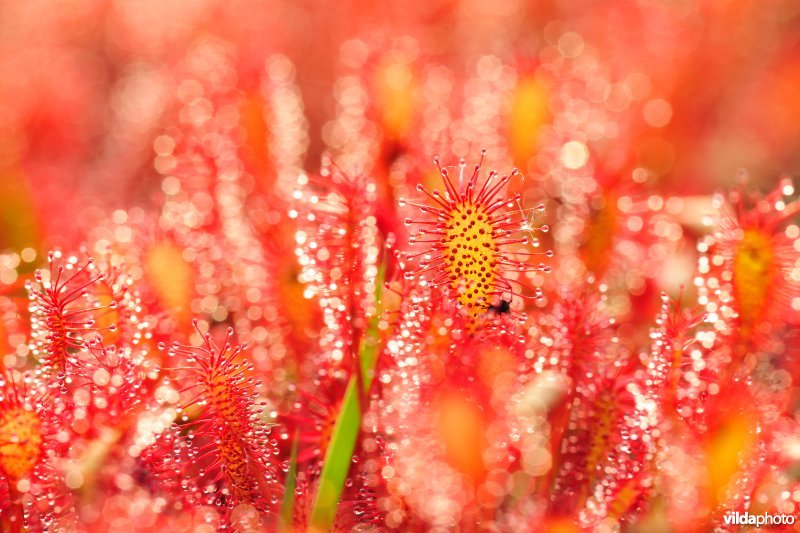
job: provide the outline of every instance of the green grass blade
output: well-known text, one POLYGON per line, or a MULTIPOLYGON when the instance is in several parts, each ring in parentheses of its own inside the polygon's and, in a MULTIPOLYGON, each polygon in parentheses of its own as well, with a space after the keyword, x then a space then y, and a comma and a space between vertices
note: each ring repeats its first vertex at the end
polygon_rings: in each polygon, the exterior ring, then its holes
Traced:
POLYGON ((361 415, 360 402, 355 375, 349 383, 343 399, 341 410, 337 419, 325 457, 318 487, 311 514, 310 523, 314 530, 329 531, 335 519, 336 511, 349 470, 353 453, 361 422, 361 415))
MULTIPOLYGON (((380 312, 377 312, 375 316, 369 322, 365 333, 364 340, 360 348, 359 358, 361 369, 363 388, 364 391, 369 391, 374 375, 374 371, 377 360, 380 337, 379 333, 380 312)), ((380 304, 382 301, 383 287, 385 272, 384 266, 380 266, 376 280, 376 305, 380 310, 380 304)))
POLYGON ((285 490, 279 520, 279 531, 284 532, 289 532, 293 531, 293 516, 295 496, 297 467, 297 459, 299 440, 299 435, 295 433, 292 446, 289 470, 286 475, 285 490))

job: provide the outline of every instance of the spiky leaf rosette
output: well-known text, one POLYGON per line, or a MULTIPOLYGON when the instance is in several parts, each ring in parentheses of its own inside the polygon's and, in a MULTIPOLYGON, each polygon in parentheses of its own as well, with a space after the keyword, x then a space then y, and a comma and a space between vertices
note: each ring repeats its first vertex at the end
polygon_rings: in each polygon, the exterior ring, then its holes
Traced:
POLYGON ((306 284, 305 297, 316 299, 323 313, 324 323, 320 341, 326 358, 354 366, 361 334, 370 318, 377 313, 375 297, 380 245, 376 214, 376 186, 372 179, 362 174, 348 175, 326 158, 319 177, 300 176, 294 196, 296 201, 289 214, 297 221, 296 252, 301 268, 300 280, 306 284))
POLYGON ((553 484, 551 511, 557 515, 577 515, 584 526, 589 527, 601 523, 627 521, 636 515, 647 498, 653 484, 655 457, 663 446, 663 432, 672 413, 666 406, 674 396, 675 376, 681 370, 674 360, 683 361, 682 352, 693 345, 693 329, 701 318, 691 313, 687 315, 664 295, 662 306, 650 335, 651 350, 637 359, 625 355, 624 348, 611 344, 583 356, 579 362, 581 371, 571 376, 573 383, 569 397, 569 416, 557 456, 558 471, 553 484))
POLYGON ((428 203, 419 203, 401 199, 400 206, 407 204, 417 207, 424 214, 422 219, 406 219, 406 225, 418 227, 417 233, 410 238, 410 243, 418 250, 405 256, 409 261, 408 277, 419 277, 421 283, 443 291, 446 297, 456 302, 459 314, 465 321, 465 328, 473 334, 481 325, 491 323, 489 312, 493 309, 504 312, 520 307, 515 299, 538 292, 530 286, 529 273, 550 271, 543 263, 531 264, 531 258, 537 256, 552 256, 552 251, 531 251, 516 248, 520 245, 539 244, 531 236, 534 231, 549 231, 547 226, 533 227, 531 212, 521 207, 521 196, 518 194, 509 199, 501 196, 506 184, 517 171, 502 177, 492 170, 484 180, 479 177, 483 158, 467 176, 467 163, 463 160, 459 163, 455 180, 451 177, 449 169, 440 167, 437 158, 436 163, 445 188, 444 193, 434 189, 431 193, 420 185, 416 188, 428 197, 428 203))
POLYGON ((87 431, 92 433, 109 426, 124 430, 133 422, 136 411, 135 407, 143 402, 149 390, 147 386, 147 374, 153 375, 155 371, 154 365, 146 358, 152 336, 152 325, 140 300, 137 289, 124 264, 111 264, 117 260, 108 254, 99 261, 97 269, 103 277, 89 288, 91 296, 100 304, 110 306, 98 319, 98 334, 86 341, 83 348, 73 356, 69 387, 76 405, 75 422, 85 436, 87 431))
POLYGON ((797 324, 800 315, 800 235, 797 224, 790 223, 800 212, 800 202, 788 199, 795 191, 789 179, 783 179, 776 189, 762 198, 745 188, 746 176, 741 177, 743 185, 726 199, 721 196, 715 197, 715 206, 723 212, 714 220, 715 230, 698 244, 700 255, 698 267, 699 274, 695 281, 698 287, 699 303, 705 307, 709 317, 721 335, 743 346, 747 345, 757 347, 773 333, 787 324, 797 324))
POLYGON ((57 462, 66 456, 66 443, 64 437, 68 435, 63 427, 68 420, 67 410, 46 386, 26 375, 2 374, 0 378, 0 529, 12 531, 21 531, 23 527, 32 532, 56 530, 67 525, 71 518, 73 510, 70 496, 63 484, 63 475, 57 468, 57 462))
POLYGON ((168 489, 178 494, 180 499, 189 504, 214 506, 218 509, 223 529, 230 525, 231 512, 240 505, 251 506, 259 512, 262 524, 268 520, 267 515, 278 501, 275 468, 273 463, 277 442, 270 437, 272 427, 267 423, 263 405, 258 400, 260 382, 253 378, 253 364, 241 356, 246 345, 232 345, 233 330, 229 329, 222 345, 215 343, 209 333, 202 334, 196 320, 195 327, 203 340, 201 346, 189 346, 176 343, 169 349, 169 355, 178 359, 182 364, 166 371, 174 374, 174 384, 178 386, 181 399, 176 419, 171 428, 157 437, 156 444, 144 452, 144 459, 168 489))
POLYGON ((557 514, 572 514, 577 512, 594 493, 596 489, 604 490, 600 483, 608 462, 608 456, 624 443, 623 436, 626 426, 626 417, 636 410, 632 387, 636 386, 635 366, 620 356, 614 361, 595 353, 584 361, 585 374, 578 382, 573 384, 568 421, 557 452, 558 470, 553 484, 552 509, 557 514))
POLYGON ((84 349, 89 341, 106 332, 116 331, 116 324, 103 322, 118 305, 113 299, 103 304, 94 292, 97 283, 103 280, 104 274, 98 273, 94 261, 89 259, 82 263, 75 255, 64 259, 62 252, 55 251, 48 255, 49 269, 46 273, 38 270, 35 275, 36 283, 28 282, 27 287, 30 299, 31 325, 31 353, 39 359, 41 372, 62 386, 66 385, 74 362, 75 354, 84 349))
POLYGON ((62 403, 72 408, 72 428, 85 437, 109 426, 117 426, 124 421, 123 413, 130 413, 133 406, 143 399, 146 390, 143 386, 147 364, 145 356, 151 330, 132 280, 126 274, 123 265, 111 265, 111 255, 106 255, 98 264, 89 258, 83 263, 75 256, 65 258, 59 251, 50 254, 50 272, 37 272, 36 283, 28 283, 32 320, 32 353, 39 356, 41 364, 36 370, 43 383, 58 390, 62 403))
POLYGON ((711 344, 706 313, 700 311, 698 306, 687 308, 681 308, 681 298, 677 298, 670 313, 662 312, 659 318, 666 339, 670 341, 669 346, 672 352, 665 355, 670 359, 669 369, 665 369, 667 381, 664 385, 664 393, 661 400, 668 416, 672 411, 694 431, 702 431, 706 429, 706 401, 710 392, 719 391, 717 362, 711 357, 708 348, 711 344))
POLYGON ((603 284, 585 283, 576 288, 561 285, 555 286, 549 306, 533 314, 532 323, 526 333, 530 343, 530 371, 536 373, 547 371, 557 371, 575 381, 583 376, 598 354, 609 349, 617 326, 617 320, 611 316, 607 300, 607 287, 603 284))

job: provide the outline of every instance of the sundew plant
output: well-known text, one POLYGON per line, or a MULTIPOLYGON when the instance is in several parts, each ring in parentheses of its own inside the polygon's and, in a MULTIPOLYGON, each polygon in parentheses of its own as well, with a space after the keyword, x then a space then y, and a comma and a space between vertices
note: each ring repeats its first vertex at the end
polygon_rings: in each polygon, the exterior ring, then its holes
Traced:
POLYGON ((83 1, 0 3, 0 532, 532 532, 614 532, 797 531, 800 517, 800 200, 792 174, 800 173, 799 10, 786 1, 634 2, 396 2, 379 3, 83 1))

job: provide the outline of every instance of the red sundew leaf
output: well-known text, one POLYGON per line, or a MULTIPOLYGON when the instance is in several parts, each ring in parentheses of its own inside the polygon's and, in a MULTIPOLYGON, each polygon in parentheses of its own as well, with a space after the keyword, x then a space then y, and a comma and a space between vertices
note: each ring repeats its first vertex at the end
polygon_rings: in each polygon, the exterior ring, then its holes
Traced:
POLYGON ((745 187, 747 176, 741 175, 742 187, 725 197, 715 197, 715 206, 722 212, 715 220, 714 232, 698 242, 699 259, 697 283, 700 304, 705 306, 720 335, 721 341, 734 347, 736 360, 740 359, 748 349, 759 349, 771 334, 787 324, 792 325, 800 322, 800 283, 796 263, 800 240, 796 235, 786 231, 790 221, 795 220, 800 212, 800 201, 793 199, 794 187, 789 179, 783 179, 775 190, 764 196, 757 195, 745 187))
POLYGON ((458 176, 451 176, 448 168, 438 168, 446 191, 427 191, 421 185, 416 188, 428 196, 426 204, 400 199, 401 207, 407 204, 418 208, 424 214, 421 220, 406 219, 406 224, 417 227, 418 232, 409 239, 416 253, 404 255, 410 266, 405 276, 419 279, 421 283, 440 290, 456 303, 460 315, 466 318, 468 332, 475 333, 482 324, 491 324, 491 309, 511 304, 514 298, 527 297, 524 293, 537 291, 530 288, 526 275, 533 272, 549 272, 550 268, 541 263, 531 265, 530 258, 537 256, 552 256, 552 251, 518 251, 516 245, 529 245, 533 231, 549 231, 547 226, 531 227, 530 212, 519 207, 521 198, 519 194, 507 199, 501 196, 511 177, 519 173, 515 169, 510 175, 500 176, 493 170, 480 184, 479 178, 483 156, 468 175, 467 164, 462 160, 457 168, 458 176))
POLYGON ((0 496, 5 492, 7 497, 0 499, 0 526, 11 531, 21 531, 23 527, 33 531, 59 527, 72 519, 72 501, 63 483, 62 473, 56 466, 57 461, 66 458, 67 445, 59 436, 67 422, 64 407, 60 399, 47 389, 45 385, 26 375, 16 378, 10 374, 0 375, 0 496))
POLYGON ((297 220, 296 251, 301 267, 300 279, 306 286, 305 297, 316 299, 322 311, 324 327, 321 336, 321 344, 327 361, 343 365, 354 372, 359 372, 357 353, 361 335, 376 312, 375 294, 381 248, 376 216, 376 190, 374 180, 364 175, 349 176, 326 158, 320 177, 301 176, 295 196, 296 202, 289 216, 297 220))
MULTIPOLYGON (((41 272, 36 272, 36 284, 29 282, 27 286, 31 301, 31 324, 33 343, 33 354, 39 357, 44 372, 52 374, 55 379, 62 381, 66 378, 66 374, 72 354, 81 349, 101 331, 97 325, 98 315, 106 310, 116 308, 116 303, 112 301, 105 305, 101 305, 92 298, 92 290, 95 284, 102 280, 105 275, 96 272, 94 261, 90 259, 79 266, 78 259, 74 257, 63 259, 61 252, 54 252, 47 257, 50 264, 48 281, 44 279, 41 272)), ((105 329, 115 329, 115 325, 109 325, 105 329)))
POLYGON ((246 345, 232 345, 233 329, 229 329, 222 346, 215 343, 209 333, 203 334, 199 329, 198 322, 194 321, 195 327, 204 340, 200 346, 187 346, 176 343, 170 348, 170 355, 182 359, 182 365, 166 371, 175 373, 183 400, 178 411, 178 418, 169 430, 159 435, 156 444, 144 452, 144 459, 168 490, 177 494, 187 503, 210 505, 218 508, 223 524, 229 524, 232 510, 241 504, 252 506, 263 518, 277 503, 277 478, 274 454, 278 442, 270 437, 272 428, 264 420, 263 405, 256 400, 260 383, 252 377, 254 365, 241 356, 246 345))
POLYGON ((148 390, 145 384, 147 346, 151 336, 150 325, 142 317, 141 303, 132 280, 127 276, 123 266, 111 266, 109 257, 96 264, 91 258, 81 264, 76 256, 65 258, 59 251, 50 255, 49 278, 37 271, 36 282, 27 284, 31 302, 32 353, 39 356, 40 365, 37 370, 43 380, 60 391, 62 400, 75 417, 71 422, 71 429, 84 437, 96 436, 105 428, 113 426, 124 431, 135 421, 135 407, 143 400, 148 390))
POLYGON ((687 331, 697 323, 698 317, 686 318, 671 312, 672 302, 663 295, 662 306, 650 335, 651 341, 650 351, 640 357, 641 361, 632 360, 626 365, 588 367, 589 374, 598 376, 577 383, 567 431, 562 441, 561 468, 555 484, 554 510, 561 513, 577 513, 582 525, 590 527, 607 518, 625 521, 636 515, 651 487, 655 458, 664 421, 671 415, 663 404, 671 383, 669 379, 676 351, 685 348, 687 331))

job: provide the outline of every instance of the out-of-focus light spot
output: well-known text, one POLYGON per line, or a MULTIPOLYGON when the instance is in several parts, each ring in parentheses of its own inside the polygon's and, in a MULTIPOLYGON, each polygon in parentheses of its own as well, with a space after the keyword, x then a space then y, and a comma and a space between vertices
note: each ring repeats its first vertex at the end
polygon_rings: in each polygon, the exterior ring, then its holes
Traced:
POLYGON ((587 163, 589 156, 588 148, 581 141, 568 141, 562 148, 560 154, 561 163, 568 169, 578 169, 582 167, 587 163))
POLYGON ((628 229, 634 232, 637 232, 641 230, 643 226, 643 221, 641 217, 637 216, 633 216, 628 219, 627 224, 628 229))
POLYGON ((76 489, 81 487, 84 482, 84 478, 80 471, 76 470, 69 470, 65 476, 65 483, 69 489, 76 489))
POLYGON ((666 210, 669 214, 674 215, 680 214, 683 211, 684 203, 682 199, 678 197, 669 197, 666 202, 666 210))
POLYGON ((177 178, 172 176, 168 176, 163 179, 161 185, 162 190, 165 194, 170 195, 176 195, 180 190, 180 182, 177 178))
POLYGON ((647 102, 643 109, 643 116, 648 125, 652 127, 665 127, 670 121, 673 113, 671 105, 665 99, 654 99, 647 102))
POLYGON ((171 155, 175 147, 175 142, 173 138, 169 136, 165 135, 161 135, 155 139, 153 145, 155 153, 162 156, 171 155))
POLYGON ((558 39, 558 47, 560 52, 566 57, 574 58, 580 55, 584 49, 584 42, 582 37, 578 33, 572 32, 566 32, 558 39))
POLYGON ((634 182, 639 183, 645 183, 648 177, 648 173, 646 169, 640 167, 635 169, 632 173, 632 178, 634 182))
POLYGON ((642 73, 632 73, 626 77, 625 83, 630 90, 631 96, 634 100, 641 101, 649 95, 652 88, 652 84, 648 76, 642 73))
POLYGON ((0 273, 0 283, 4 284, 9 285, 13 283, 17 280, 17 272, 14 270, 2 270, 0 273))
POLYGON ((131 241, 133 234, 132 229, 126 226, 118 226, 114 231, 114 236, 117 241, 121 243, 127 243, 131 241))
POLYGON ((275 54, 267 60, 267 68, 270 78, 291 81, 293 81, 295 76, 295 68, 289 58, 281 54, 275 54))
POLYGON ((107 385, 110 381, 111 376, 108 371, 104 368, 100 368, 94 372, 93 377, 93 382, 99 386, 107 385))
POLYGON ((656 211, 660 210, 663 207, 664 203, 663 199, 659 196, 653 195, 648 198, 647 203, 649 209, 656 211))
POLYGON ((35 260, 36 258, 36 251, 32 248, 26 248, 21 251, 20 255, 23 261, 27 262, 31 262, 35 260))

